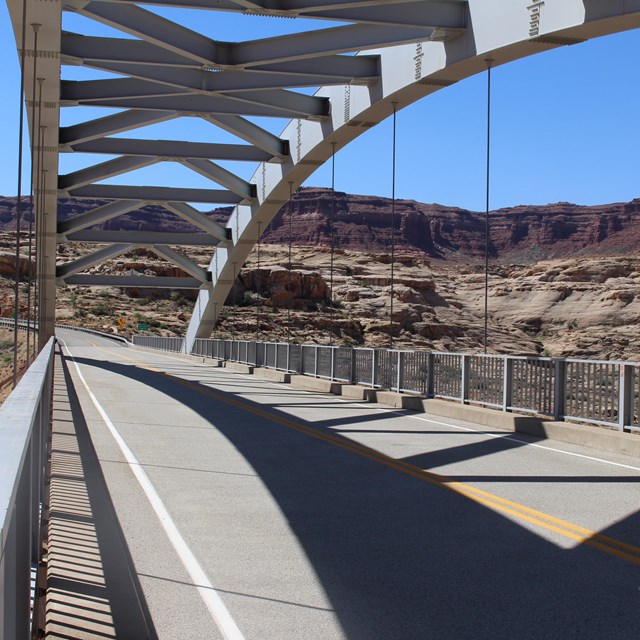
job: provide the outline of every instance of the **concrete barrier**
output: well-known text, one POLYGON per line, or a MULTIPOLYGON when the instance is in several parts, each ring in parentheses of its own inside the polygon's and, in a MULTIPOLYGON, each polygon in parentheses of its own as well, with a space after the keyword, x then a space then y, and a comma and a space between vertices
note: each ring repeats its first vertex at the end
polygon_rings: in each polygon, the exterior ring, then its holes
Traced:
POLYGON ((261 367, 256 367, 253 372, 254 376, 259 379, 271 381, 279 383, 291 383, 291 374, 283 371, 279 371, 274 369, 270 369, 261 367))
POLYGON ((347 398, 367 402, 376 402, 376 391, 375 389, 358 385, 350 385, 344 384, 341 389, 341 395, 345 398, 347 398))
POLYGON ((443 400, 432 399, 426 400, 422 400, 423 411, 431 416, 463 421, 486 427, 530 435, 539 438, 574 444, 609 452, 640 458, 640 435, 625 433, 592 425, 546 420, 538 417, 500 411, 443 400))
POLYGON ((376 391, 376 401, 379 403, 391 406, 397 408, 419 411, 423 411, 422 402, 422 398, 408 394, 403 394, 390 391, 376 391))
POLYGON ((241 373, 251 375, 254 371, 254 367, 246 364, 228 361, 226 361, 224 365, 229 370, 237 373, 241 373))
POLYGON ((331 393, 335 395, 341 395, 343 384, 320 378, 316 378, 308 376, 298 375, 291 375, 291 385, 307 390, 323 393, 331 393))

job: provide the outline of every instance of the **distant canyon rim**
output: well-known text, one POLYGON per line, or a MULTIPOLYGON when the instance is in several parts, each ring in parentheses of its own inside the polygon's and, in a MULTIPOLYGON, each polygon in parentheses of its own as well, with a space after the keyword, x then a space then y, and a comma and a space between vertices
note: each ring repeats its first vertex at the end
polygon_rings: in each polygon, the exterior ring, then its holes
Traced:
MULTIPOLYGON (((285 340, 381 347, 392 346, 425 350, 477 352, 482 349, 484 294, 484 214, 452 207, 398 199, 395 204, 393 314, 390 318, 391 200, 382 197, 352 195, 319 188, 303 188, 286 204, 262 235, 260 263, 255 249, 240 272, 213 336, 240 339, 285 340), (333 295, 330 290, 331 227, 334 251, 333 295), (291 219, 292 273, 288 272, 289 215, 291 219)), ((541 206, 522 206, 490 212, 489 275, 489 352, 608 359, 640 360, 640 254, 640 199, 629 202, 587 207, 563 203, 541 206)), ((195 293, 66 286, 58 289, 57 320, 114 332, 119 317, 127 321, 126 333, 135 332, 138 324, 148 324, 150 333, 181 336, 186 329, 195 293)), ((13 314, 13 243, 15 224, 15 199, 0 197, 0 316, 13 314)), ((183 275, 179 269, 141 248, 90 269, 88 273, 183 275)), ((98 228, 183 232, 195 232, 187 223, 154 205, 112 220, 98 228)), ((100 201, 60 200, 58 216, 62 220, 99 206, 100 201)), ((73 260, 100 246, 69 242, 59 246, 58 262, 73 260)), ((210 261, 211 248, 187 247, 183 251, 203 267, 210 261)), ((231 210, 222 207, 208 214, 223 223, 231 210)), ((23 279, 30 268, 25 251, 22 262, 23 279)), ((23 233, 29 217, 23 213, 23 233)))

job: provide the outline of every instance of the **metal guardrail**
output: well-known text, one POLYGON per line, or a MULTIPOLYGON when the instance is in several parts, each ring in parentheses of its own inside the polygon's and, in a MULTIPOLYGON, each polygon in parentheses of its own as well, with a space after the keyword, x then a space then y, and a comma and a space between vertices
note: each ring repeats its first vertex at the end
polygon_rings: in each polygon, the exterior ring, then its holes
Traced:
MULTIPOLYGON (((640 363, 516 356, 476 355, 455 353, 427 352, 263 342, 196 339, 192 353, 200 356, 232 361, 343 382, 474 404, 495 409, 615 427, 621 430, 640 430, 640 363)), ((133 343, 169 351, 182 351, 183 339, 134 336, 133 343)))
POLYGON ((55 338, 52 338, 26 372, 16 387, 0 408, 0 636, 7 639, 28 638, 31 633, 31 580, 41 558, 43 532, 41 518, 45 492, 45 475, 50 429, 55 338))
POLYGON ((125 344, 129 344, 129 341, 125 337, 115 334, 88 328, 76 325, 70 325, 66 324, 56 323, 54 327, 58 328, 90 334, 109 339, 121 342, 125 344))
MULTIPOLYGON (((148 336, 133 335, 132 342, 135 346, 138 346, 155 349, 163 351, 175 352, 179 353, 183 351, 184 338, 172 337, 148 336)), ((218 354, 209 356, 219 358, 218 354)))

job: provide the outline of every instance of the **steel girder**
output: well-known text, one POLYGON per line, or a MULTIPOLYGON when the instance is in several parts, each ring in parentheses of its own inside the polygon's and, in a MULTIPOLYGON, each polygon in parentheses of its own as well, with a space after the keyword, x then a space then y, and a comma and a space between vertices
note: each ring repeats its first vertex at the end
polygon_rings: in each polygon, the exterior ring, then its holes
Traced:
MULTIPOLYGON (((640 0, 583 0, 573 3, 544 3, 538 0, 349 0, 108 0, 65 0, 61 8, 115 29, 123 36, 106 38, 61 31, 59 5, 50 2, 45 13, 39 0, 27 0, 28 13, 43 23, 43 68, 48 109, 43 149, 117 156, 58 178, 58 191, 49 185, 57 173, 57 154, 48 152, 43 161, 47 185, 37 184, 50 212, 56 193, 86 198, 108 198, 112 201, 52 227, 50 214, 43 231, 48 241, 47 276, 49 300, 55 271, 50 238, 110 244, 115 248, 99 250, 74 268, 111 255, 123 245, 146 245, 193 277, 145 279, 142 275, 107 277, 73 272, 64 276, 68 284, 198 287, 200 291, 184 344, 188 351, 196 337, 208 337, 229 290, 238 266, 243 264, 256 239, 289 197, 290 185, 297 187, 332 154, 394 111, 486 68, 488 57, 497 65, 550 48, 640 26, 640 0), (156 11, 161 7, 229 12, 243 15, 326 20, 326 28, 308 31, 293 29, 289 35, 242 41, 241 30, 219 40, 167 19, 156 11), (166 233, 103 231, 89 228, 150 204, 159 204, 198 228, 216 248, 204 278, 201 268, 168 247, 197 236, 172 237, 166 233), (200 189, 104 184, 100 181, 163 162, 177 162, 222 188, 200 189), (196 117, 237 138, 238 144, 222 144, 198 140, 150 140, 144 128, 186 117, 196 117), (115 107, 119 112, 58 128, 58 106, 115 107), (113 78, 78 81, 57 81, 59 65, 80 65, 113 74, 113 78), (235 205, 228 221, 223 227, 188 203, 193 202, 235 205), (250 180, 220 164, 228 160, 260 163, 250 180), (255 117, 284 119, 279 136, 255 117), (305 87, 319 87, 310 96, 305 87)), ((7 0, 19 44, 22 0, 7 0)), ((52 323, 53 313, 50 301, 40 324, 52 323)), ((36 97, 27 90, 27 105, 33 110, 36 97)), ((27 33, 27 49, 34 43, 27 33)))
POLYGON ((122 253, 123 245, 146 246, 205 285, 212 279, 169 246, 185 244, 186 236, 212 246, 228 246, 233 240, 232 228, 224 228, 187 203, 191 202, 259 207, 258 185, 219 163, 227 161, 290 166, 292 142, 269 131, 251 119, 261 117, 326 122, 331 118, 329 97, 298 91, 302 88, 325 86, 373 86, 380 81, 379 48, 427 40, 437 35, 452 38, 463 31, 466 13, 465 3, 448 1, 434 2, 397 2, 361 1, 322 3, 219 3, 205 2, 147 3, 68 0, 62 8, 118 30, 129 37, 90 36, 66 31, 60 33, 60 59, 63 67, 79 65, 113 74, 111 79, 70 81, 63 78, 60 84, 60 105, 120 108, 118 113, 60 128, 60 152, 110 155, 116 157, 58 177, 58 195, 112 201, 57 224, 58 240, 116 244, 116 253, 102 248, 71 265, 61 266, 58 275, 68 283, 99 283, 107 280, 83 277, 77 270, 122 253), (301 15, 345 23, 317 31, 298 31, 285 36, 233 42, 215 40, 153 12, 155 6, 170 6, 266 15, 301 15), (144 205, 156 203, 203 231, 208 241, 195 234, 173 235, 158 233, 90 229, 132 211, 139 217, 144 205), (199 140, 157 140, 123 137, 124 132, 143 133, 146 127, 188 116, 199 118, 235 137, 239 143, 216 143, 199 140), (177 162, 220 188, 114 185, 111 179, 163 162, 177 162))

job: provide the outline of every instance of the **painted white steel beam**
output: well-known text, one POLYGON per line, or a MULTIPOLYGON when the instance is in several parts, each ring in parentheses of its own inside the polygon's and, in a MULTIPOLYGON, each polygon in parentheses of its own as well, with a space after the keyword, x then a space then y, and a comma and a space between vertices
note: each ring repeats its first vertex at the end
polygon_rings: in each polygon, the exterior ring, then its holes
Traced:
POLYGON ((122 200, 107 203, 93 210, 59 222, 57 226, 57 234, 64 235, 79 231, 88 227, 96 225, 132 211, 137 210, 145 205, 144 200, 122 200))
POLYGON ((158 256, 165 259, 173 264, 177 266, 185 272, 203 283, 211 280, 210 275, 208 271, 202 268, 181 253, 176 251, 170 247, 165 245, 153 245, 148 248, 158 256))
POLYGON ((135 5, 133 3, 119 4, 97 1, 91 1, 78 8, 77 13, 84 16, 115 28, 167 50, 202 64, 209 64, 219 57, 224 57, 226 45, 214 41, 207 37, 135 5))
POLYGON ((192 158, 187 158, 180 161, 184 166, 201 175, 213 181, 239 196, 245 200, 254 200, 257 196, 256 189, 256 185, 245 181, 226 169, 206 159, 192 158))
POLYGON ((92 184, 69 190, 69 196, 77 198, 86 198, 97 199, 101 198, 122 200, 131 199, 138 199, 150 202, 193 202, 223 204, 238 204, 243 198, 229 191, 222 190, 149 186, 114 185, 108 184, 92 184))
MULTIPOLYGON (((110 87, 105 87, 105 96, 98 96, 98 92, 101 88, 96 89, 92 97, 85 100, 65 100, 67 106, 84 104, 92 106, 159 111, 173 111, 180 115, 221 114, 226 115, 241 115, 259 117, 302 118, 328 116, 329 106, 327 101, 292 92, 271 90, 256 92, 260 94, 252 97, 248 91, 241 96, 200 95, 191 93, 186 93, 179 95, 158 95, 151 97, 133 97, 129 96, 115 97, 109 94, 110 87)), ((83 89, 75 87, 74 92, 82 93, 83 89)), ((161 91, 161 85, 155 85, 160 88, 157 93, 161 91)), ((94 81, 98 82, 112 82, 110 81, 94 81)))
POLYGON ((106 154, 115 155, 161 157, 169 159, 188 158, 201 158, 232 161, 255 162, 271 161, 274 157, 269 153, 251 145, 190 142, 167 140, 145 140, 126 138, 102 138, 70 145, 67 150, 79 153, 106 154))
POLYGON ((283 162, 289 155, 289 143, 252 122, 238 115, 208 114, 202 114, 201 117, 212 124, 248 142, 254 146, 272 155, 274 159, 278 159, 283 162))
POLYGON ((224 227, 202 213, 190 205, 184 202, 168 202, 162 203, 165 208, 174 213, 183 219, 222 242, 227 243, 231 238, 231 229, 224 227))
MULTIPOLYGON (((449 22, 454 26, 459 26, 459 16, 464 14, 464 2, 444 0, 427 2, 420 0, 376 0, 356 2, 352 1, 339 2, 333 1, 324 3, 300 1, 258 2, 247 0, 218 0, 214 3, 209 0, 145 0, 137 4, 152 6, 175 6, 183 8, 209 9, 258 15, 289 18, 302 17, 319 19, 380 24, 418 24, 422 18, 427 26, 440 26, 449 22), (428 4, 426 18, 421 17, 420 10, 424 4, 428 4), (417 15, 411 23, 411 11, 417 15)), ((128 0, 106 0, 114 3, 128 0)))
POLYGON ((101 244, 118 243, 128 242, 137 246, 163 245, 182 246, 206 246, 215 247, 221 241, 208 234, 202 233, 179 233, 155 231, 111 230, 82 230, 75 232, 67 233, 62 239, 72 241, 101 244))
MULTIPOLYGON (((116 62, 92 62, 85 65, 94 68, 153 82, 164 86, 187 91, 210 93, 229 93, 270 89, 315 87, 325 85, 352 83, 372 83, 377 77, 375 69, 362 67, 359 74, 347 77, 343 74, 337 75, 317 73, 313 74, 309 72, 297 74, 291 70, 280 72, 273 69, 274 65, 266 72, 260 67, 240 72, 232 71, 224 71, 214 72, 201 69, 168 67, 146 64, 131 64, 116 62)), ((139 92, 146 86, 148 91, 154 88, 139 82, 139 92)), ((171 93, 167 88, 166 93, 171 93)), ((65 87, 63 82, 63 92, 65 87)))
POLYGON ((74 274, 64 278, 64 283, 70 285, 96 286, 129 288, 168 289, 197 289, 201 288, 202 284, 198 279, 189 277, 163 277, 138 275, 116 276, 84 274, 74 274))
POLYGON ((61 127, 59 131, 59 139, 61 147, 91 140, 95 140, 103 137, 129 131, 176 118, 180 115, 174 111, 165 111, 137 110, 131 110, 65 127, 61 127))
POLYGON ((120 175, 155 164, 161 161, 161 158, 153 157, 122 156, 69 174, 59 176, 58 181, 59 196, 67 196, 71 190, 96 182, 120 175))
MULTIPOLYGON (((141 74, 131 73, 132 69, 154 66, 174 70, 203 70, 203 65, 141 40, 86 36, 65 32, 62 36, 63 64, 74 65, 83 65, 141 77, 141 74)), ((289 61, 285 64, 281 63, 255 65, 251 71, 288 75, 306 75, 316 77, 324 76, 345 79, 373 77, 378 75, 377 56, 356 56, 335 55, 289 61)), ((230 72, 219 72, 227 76, 230 72)))
POLYGON ((96 251, 70 262, 56 266, 56 276, 63 281, 66 277, 80 272, 86 269, 127 252, 133 247, 131 243, 116 244, 102 248, 96 251))

